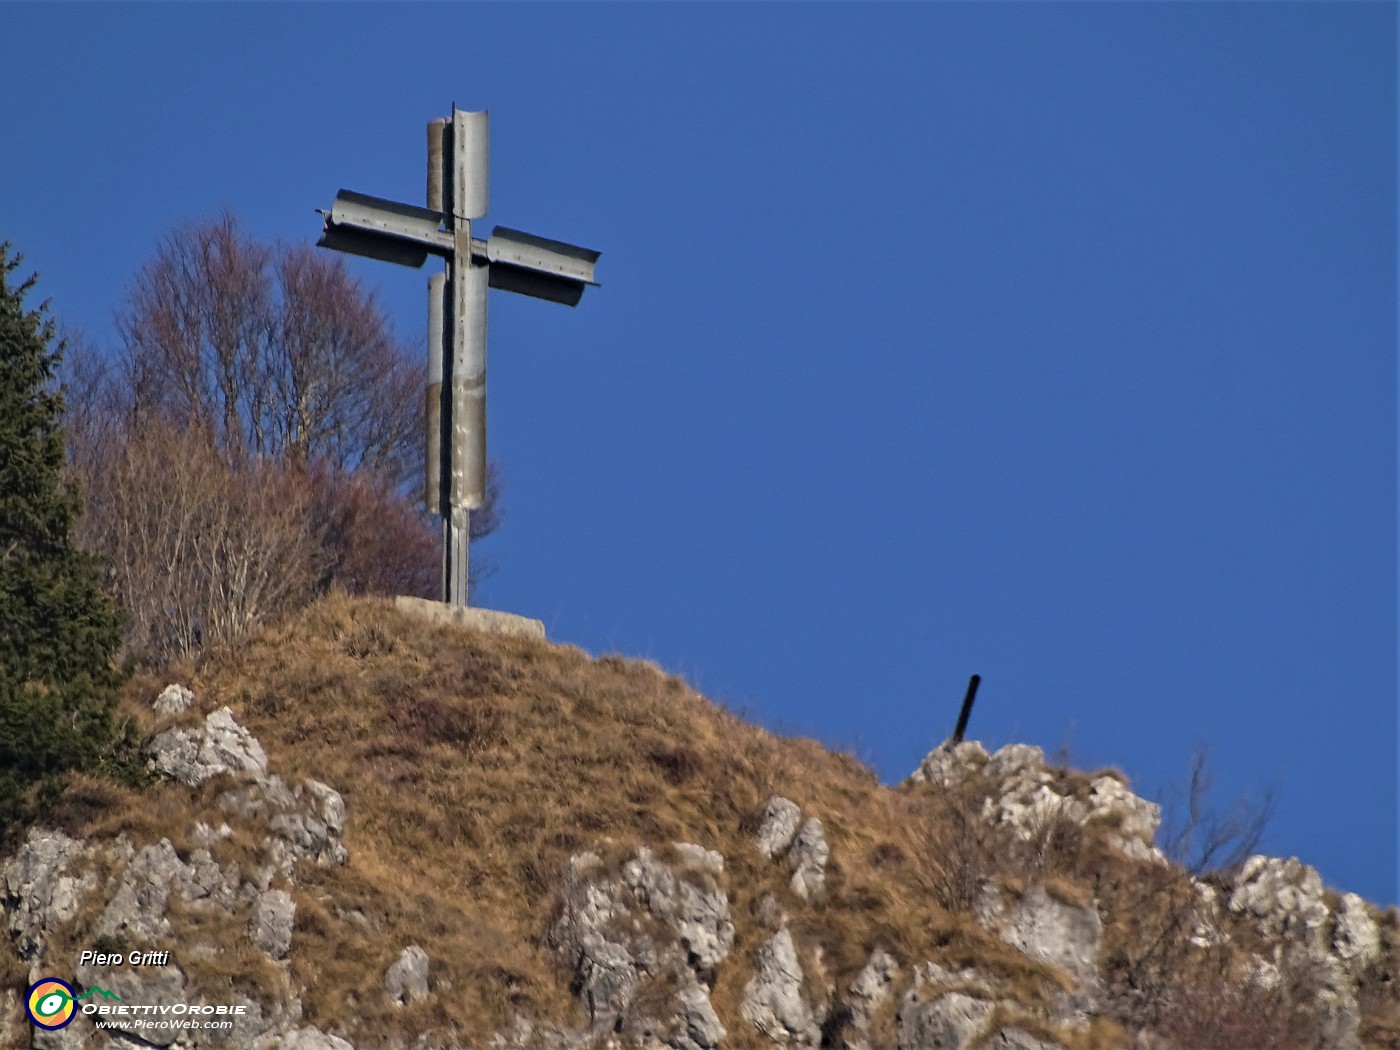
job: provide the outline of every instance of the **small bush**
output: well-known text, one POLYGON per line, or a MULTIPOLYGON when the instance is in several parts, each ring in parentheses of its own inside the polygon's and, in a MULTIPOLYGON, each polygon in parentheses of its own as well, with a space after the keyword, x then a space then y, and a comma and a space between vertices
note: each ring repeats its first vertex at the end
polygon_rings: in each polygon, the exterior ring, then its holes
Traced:
POLYGON ((1180 1047, 1201 1050, 1310 1050, 1316 1045, 1316 1019, 1281 992, 1267 989, 1246 979, 1234 979, 1217 971, 1198 974, 1193 979, 1183 980, 1172 996, 1171 1009, 1155 1029, 1156 1033, 1180 1047))

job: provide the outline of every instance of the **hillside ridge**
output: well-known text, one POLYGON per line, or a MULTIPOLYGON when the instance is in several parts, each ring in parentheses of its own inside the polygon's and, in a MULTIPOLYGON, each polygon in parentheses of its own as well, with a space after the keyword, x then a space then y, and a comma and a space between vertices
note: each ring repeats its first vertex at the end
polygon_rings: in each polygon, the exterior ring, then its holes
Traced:
POLYGON ((990 753, 976 740, 934 749, 904 784, 885 786, 855 758, 751 725, 651 664, 544 642, 423 624, 384 601, 334 597, 197 665, 133 680, 123 701, 142 726, 153 785, 141 791, 83 777, 0 866, 3 930, 0 1048, 228 1047, 255 1050, 664 1047, 680 1050, 788 1046, 1061 1050, 1400 1047, 1400 922, 1354 895, 1327 890, 1315 870, 1292 858, 1250 857, 1234 870, 1195 877, 1167 861, 1156 842, 1160 813, 1114 769, 1085 773, 1048 763, 1038 747, 1014 743, 990 753), (82 999, 69 1026, 45 1032, 27 1020, 22 990, 44 977, 68 982, 82 999), (186 1021, 208 1015, 226 1028, 176 1027, 176 1006, 186 1021))

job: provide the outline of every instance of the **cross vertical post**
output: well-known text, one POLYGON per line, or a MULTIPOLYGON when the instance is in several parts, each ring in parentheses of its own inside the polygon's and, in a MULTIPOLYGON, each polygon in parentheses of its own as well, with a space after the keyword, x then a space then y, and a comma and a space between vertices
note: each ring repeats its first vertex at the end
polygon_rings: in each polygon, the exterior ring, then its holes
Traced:
POLYGON ((489 123, 486 111, 462 111, 453 106, 452 116, 428 123, 428 162, 425 209, 341 189, 331 210, 324 213, 320 246, 413 267, 421 266, 430 253, 446 259, 446 272, 429 278, 428 379, 426 398, 425 507, 443 518, 442 594, 444 602, 466 607, 469 596, 468 554, 471 511, 481 508, 486 494, 486 365, 487 289, 493 287, 574 306, 592 280, 599 252, 497 226, 486 240, 472 237, 472 222, 488 211, 489 123))
POLYGON ((449 519, 450 551, 449 558, 451 593, 444 598, 453 605, 468 605, 468 557, 471 510, 479 509, 484 500, 486 465, 486 356, 488 264, 473 259, 471 221, 483 217, 488 209, 489 130, 487 112, 465 112, 454 109, 451 128, 452 146, 451 205, 446 221, 454 239, 453 252, 448 264, 451 305, 452 347, 450 382, 451 478, 449 519))

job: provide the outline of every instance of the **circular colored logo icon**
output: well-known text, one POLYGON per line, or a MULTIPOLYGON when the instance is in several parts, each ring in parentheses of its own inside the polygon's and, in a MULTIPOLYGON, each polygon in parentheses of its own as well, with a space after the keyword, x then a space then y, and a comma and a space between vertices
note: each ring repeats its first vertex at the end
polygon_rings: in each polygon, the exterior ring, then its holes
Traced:
POLYGON ((61 1029, 69 1024, 76 1014, 74 989, 64 981, 53 978, 42 978, 30 987, 26 1002, 26 1009, 30 1020, 37 1027, 49 1030, 61 1029))

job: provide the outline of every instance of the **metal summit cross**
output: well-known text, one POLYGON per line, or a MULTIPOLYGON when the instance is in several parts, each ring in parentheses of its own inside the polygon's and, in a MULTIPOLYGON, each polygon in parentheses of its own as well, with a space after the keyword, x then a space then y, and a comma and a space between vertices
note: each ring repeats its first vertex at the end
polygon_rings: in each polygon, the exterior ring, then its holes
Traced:
POLYGON ((420 208, 341 189, 325 219, 318 246, 420 268, 430 253, 445 259, 447 272, 429 279, 426 506, 443 518, 443 601, 459 606, 468 605, 469 512, 482 506, 486 485, 485 429, 487 288, 498 288, 573 306, 579 302, 586 285, 592 284, 598 252, 497 226, 486 241, 472 237, 471 222, 488 212, 489 113, 456 110, 428 124, 427 208, 420 208))

